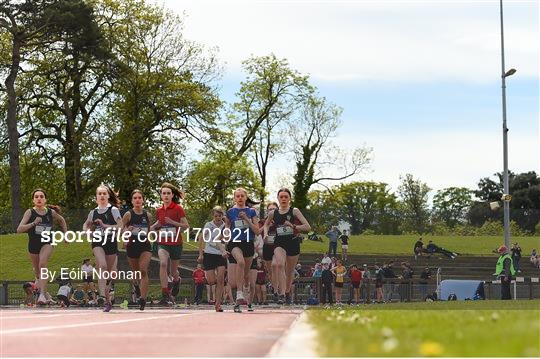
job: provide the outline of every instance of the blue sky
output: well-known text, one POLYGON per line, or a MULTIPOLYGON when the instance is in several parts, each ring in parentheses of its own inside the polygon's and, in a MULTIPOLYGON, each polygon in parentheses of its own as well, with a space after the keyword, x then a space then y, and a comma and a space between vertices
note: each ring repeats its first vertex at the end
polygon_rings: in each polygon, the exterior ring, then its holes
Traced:
MULTIPOLYGON (((410 172, 427 183, 435 190, 451 186, 475 187, 478 179, 502 170, 502 153, 499 14, 498 1, 355 1, 351 0, 319 1, 243 1, 169 0, 158 2, 178 13, 185 12, 185 37, 211 47, 216 47, 225 70, 221 83, 223 99, 231 101, 242 79, 241 61, 252 55, 265 55, 271 52, 288 59, 292 67, 309 75, 321 94, 344 109, 343 124, 334 142, 351 149, 363 145, 373 147, 373 160, 369 169, 354 179, 384 181, 396 189, 400 176, 410 172)), ((505 44, 507 68, 514 67, 519 71, 507 81, 510 167, 513 171, 539 170, 539 1, 511 1, 505 0, 505 44)), ((287 183, 287 173, 278 172, 277 168, 287 164, 290 174, 293 170, 286 158, 279 158, 272 164, 271 189, 287 183)))

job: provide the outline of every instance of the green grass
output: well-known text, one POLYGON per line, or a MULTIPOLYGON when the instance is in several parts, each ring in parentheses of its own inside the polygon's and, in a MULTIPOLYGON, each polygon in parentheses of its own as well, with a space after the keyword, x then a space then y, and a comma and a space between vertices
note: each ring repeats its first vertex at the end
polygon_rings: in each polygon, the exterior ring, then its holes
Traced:
MULTIPOLYGON (((0 280, 29 280, 34 278, 27 249, 28 242, 28 238, 26 234, 17 234, 13 235, 0 235, 0 280)), ((93 255, 90 243, 61 243, 54 248, 49 264, 49 269, 59 271, 61 267, 74 268, 80 268, 83 259, 90 258, 93 262, 93 255)))
POLYGON ((467 357, 476 356, 503 357, 540 356, 540 301, 490 301, 468 302, 401 303, 340 309, 313 309, 308 312, 310 321, 315 327, 318 337, 317 351, 319 355, 337 357, 362 356, 378 357, 383 356, 398 356, 415 357, 424 356, 467 357))
MULTIPOLYGON (((27 234, 12 234, 10 235, 0 235, 0 279, 19 280, 24 280, 33 278, 27 252, 27 234)), ((354 254, 410 254, 414 243, 418 236, 388 236, 374 235, 372 236, 352 236, 349 243, 349 253, 354 254)), ((461 254, 482 255, 491 255, 491 251, 502 243, 502 237, 490 237, 424 236, 425 243, 430 239, 440 246, 456 251, 461 254)), ((56 271, 61 267, 70 267, 78 268, 84 258, 92 258, 90 243, 73 243, 57 245, 52 255, 49 268, 56 271)), ((518 241, 523 251, 524 257, 529 255, 533 248, 540 249, 540 237, 513 237, 512 241, 518 241)), ((302 253, 321 253, 328 250, 328 240, 322 243, 305 240, 302 246, 302 253)), ((196 243, 185 243, 184 250, 193 252, 197 248, 196 243)))

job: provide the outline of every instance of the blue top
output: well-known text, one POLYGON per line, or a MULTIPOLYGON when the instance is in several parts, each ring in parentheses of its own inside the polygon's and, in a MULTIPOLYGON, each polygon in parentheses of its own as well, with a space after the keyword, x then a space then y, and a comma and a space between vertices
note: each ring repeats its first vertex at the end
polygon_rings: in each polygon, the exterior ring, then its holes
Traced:
POLYGON ((255 210, 251 208, 247 207, 243 208, 239 208, 233 207, 228 210, 226 214, 227 217, 230 222, 231 238, 231 242, 246 241, 244 242, 255 241, 255 233, 251 229, 248 222, 243 220, 239 216, 240 212, 245 212, 250 220, 258 215, 255 210))

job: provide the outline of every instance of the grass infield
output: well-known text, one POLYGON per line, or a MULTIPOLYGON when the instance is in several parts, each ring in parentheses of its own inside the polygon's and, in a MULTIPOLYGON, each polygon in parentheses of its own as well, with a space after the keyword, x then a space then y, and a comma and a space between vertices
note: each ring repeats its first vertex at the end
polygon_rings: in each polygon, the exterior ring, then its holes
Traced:
POLYGON ((532 301, 488 301, 401 303, 336 309, 309 309, 309 319, 317 332, 317 351, 319 355, 335 357, 366 356, 372 357, 387 356, 423 357, 428 356, 463 357, 540 357, 540 300, 532 301))
MULTIPOLYGON (((26 280, 33 277, 28 258, 27 247, 28 238, 26 234, 13 234, 9 235, 0 235, 0 280, 26 280)), ((349 254, 411 254, 413 245, 419 236, 385 236, 371 235, 369 236, 352 236, 349 242, 349 254)), ((425 243, 431 238, 438 245, 462 254, 481 255, 492 255, 491 251, 502 243, 502 237, 491 236, 479 237, 424 236, 425 243)), ((73 268, 79 268, 84 258, 90 258, 93 262, 93 256, 90 243, 81 243, 59 244, 54 250, 48 268, 52 270, 58 270, 62 267, 73 268)), ((513 237, 512 242, 519 242, 524 257, 528 257, 533 248, 540 249, 540 237, 513 237)), ((328 250, 328 239, 322 243, 305 240, 302 246, 302 253, 322 253, 328 250)), ((184 251, 197 251, 197 243, 184 243, 184 251)), ((338 253, 342 249, 338 247, 338 253)))

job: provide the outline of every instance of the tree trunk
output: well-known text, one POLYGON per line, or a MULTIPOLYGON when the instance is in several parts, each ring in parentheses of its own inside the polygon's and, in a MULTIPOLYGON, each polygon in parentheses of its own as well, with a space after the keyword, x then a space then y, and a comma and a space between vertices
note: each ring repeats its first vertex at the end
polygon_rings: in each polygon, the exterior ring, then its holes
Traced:
POLYGON ((75 142, 72 136, 68 132, 66 135, 66 141, 64 147, 65 153, 64 157, 65 169, 66 201, 66 207, 70 209, 83 209, 83 195, 81 177, 80 153, 79 144, 75 142))
POLYGON ((7 115, 6 119, 8 132, 9 144, 10 185, 10 192, 12 212, 11 219, 12 229, 15 231, 21 218, 21 185, 20 172, 19 149, 19 133, 17 127, 17 109, 18 105, 17 96, 15 88, 15 81, 18 74, 21 57, 20 55, 21 45, 21 40, 15 35, 13 39, 12 60, 10 70, 5 82, 8 101, 7 115))

